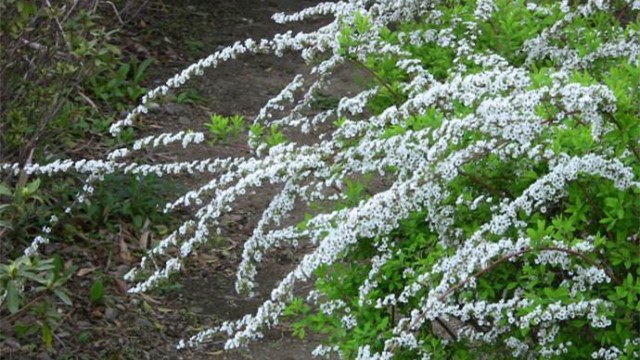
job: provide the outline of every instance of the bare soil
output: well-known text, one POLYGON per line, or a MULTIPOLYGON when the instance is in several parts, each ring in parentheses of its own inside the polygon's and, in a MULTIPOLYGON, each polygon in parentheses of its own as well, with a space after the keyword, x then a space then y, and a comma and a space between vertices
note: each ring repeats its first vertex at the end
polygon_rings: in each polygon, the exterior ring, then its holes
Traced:
MULTIPOLYGON (((195 359, 312 359, 310 353, 319 343, 317 338, 294 339, 286 324, 267 333, 265 338, 246 349, 228 353, 221 351, 222 341, 210 343, 198 349, 178 352, 173 349, 177 341, 192 334, 196 330, 251 313, 268 297, 272 288, 294 266, 302 251, 274 250, 261 268, 258 277, 259 288, 256 297, 244 298, 236 294, 234 289, 235 271, 243 241, 248 238, 275 189, 264 187, 247 199, 241 200, 235 212, 226 215, 223 221, 226 225, 226 252, 214 246, 209 253, 200 256, 192 272, 177 279, 181 287, 156 300, 161 302, 157 307, 166 307, 165 314, 159 314, 165 329, 162 341, 147 352, 148 358, 195 359)), ((197 59, 239 40, 269 38, 280 32, 309 30, 322 25, 328 19, 319 19, 302 24, 280 26, 271 20, 271 15, 278 11, 291 12, 313 5, 318 1, 301 0, 234 0, 197 0, 181 1, 164 1, 164 8, 147 11, 141 19, 152 29, 147 50, 161 61, 152 70, 157 85, 197 59)), ((279 58, 274 56, 248 56, 223 64, 219 68, 207 70, 202 78, 192 81, 188 86, 203 98, 195 104, 168 103, 143 120, 141 127, 152 133, 189 129, 203 131, 210 114, 241 115, 251 120, 267 100, 277 94, 297 73, 304 72, 305 65, 296 53, 279 58)), ((247 151, 239 147, 220 145, 202 145, 191 151, 164 154, 167 158, 175 157, 181 160, 191 160, 212 157, 247 156, 247 151)), ((336 89, 341 92, 354 88, 351 76, 346 75, 337 79, 336 89)), ((183 180, 192 187, 209 179, 193 178, 183 180)), ((305 209, 299 209, 292 217, 302 218, 305 209)))

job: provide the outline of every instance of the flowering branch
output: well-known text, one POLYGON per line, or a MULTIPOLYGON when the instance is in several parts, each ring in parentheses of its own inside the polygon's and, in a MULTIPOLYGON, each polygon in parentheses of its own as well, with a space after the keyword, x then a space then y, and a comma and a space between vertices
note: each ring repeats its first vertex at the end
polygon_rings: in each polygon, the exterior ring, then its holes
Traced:
POLYGON ((248 145, 237 146, 251 153, 229 158, 167 163, 135 163, 134 151, 180 143, 184 148, 204 142, 204 134, 186 131, 148 136, 99 160, 59 160, 46 164, 0 164, 0 171, 42 176, 75 172, 86 176, 86 183, 76 199, 80 202, 93 193, 93 183, 112 173, 169 175, 189 173, 206 174, 208 181, 167 203, 165 212, 184 206, 195 208, 193 217, 168 235, 127 276, 133 293, 146 291, 183 268, 183 261, 211 238, 224 234, 221 218, 252 192, 268 186, 277 190, 244 245, 236 279, 236 291, 252 294, 259 265, 275 246, 308 243, 314 246, 284 278, 256 312, 196 334, 179 346, 196 346, 212 336, 224 336, 226 350, 244 346, 292 310, 296 284, 327 273, 313 299, 326 325, 341 324, 333 345, 316 349, 316 356, 337 350, 343 358, 387 359, 407 353, 409 358, 443 358, 469 344, 487 344, 494 351, 503 343, 517 358, 585 357, 611 359, 640 353, 640 333, 626 330, 638 296, 637 259, 629 258, 638 239, 640 137, 630 110, 638 101, 640 42, 635 27, 612 27, 616 6, 637 13, 639 2, 580 1, 529 1, 347 0, 322 3, 293 14, 276 14, 273 20, 283 23, 327 15, 334 18, 328 24, 307 33, 286 32, 269 39, 240 41, 196 62, 142 98, 142 103, 110 128, 114 134, 132 123, 151 99, 179 87, 206 69, 247 54, 282 54, 296 50, 311 67, 308 75, 297 75, 258 111, 248 145), (314 101, 330 83, 333 75, 348 61, 372 75, 371 84, 323 111, 313 112, 314 101), (508 284, 480 282, 489 273, 508 280, 512 274, 500 264, 531 253, 532 262, 517 263, 527 276, 508 284), (442 323, 452 342, 433 341, 433 334, 415 332, 428 319, 442 323), (299 225, 284 225, 298 206, 322 203, 323 207, 299 225), (263 129, 277 129, 304 136, 301 142, 268 141, 263 129), (370 260, 365 271, 335 267, 351 253, 370 260), (538 284, 556 281, 545 266, 561 270, 559 293, 541 293, 538 284), (579 337, 566 324, 585 318, 594 338, 579 337), (457 331, 446 326, 447 317, 474 324, 457 331), (348 183, 372 175, 376 185, 365 189, 348 183), (382 77, 390 63, 403 75, 382 77), (494 302, 496 292, 511 295, 494 302), (543 247, 533 239, 546 239, 543 247), (390 106, 386 91, 395 99, 390 106), (597 252, 598 261, 586 255, 597 252))

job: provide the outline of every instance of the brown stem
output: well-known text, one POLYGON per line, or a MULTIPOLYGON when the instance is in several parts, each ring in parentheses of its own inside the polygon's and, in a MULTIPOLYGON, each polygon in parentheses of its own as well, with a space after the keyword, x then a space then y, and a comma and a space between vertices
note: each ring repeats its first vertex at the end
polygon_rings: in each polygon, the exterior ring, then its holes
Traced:
POLYGON ((383 79, 376 73, 370 69, 364 64, 359 60, 353 56, 347 55, 347 59, 352 62, 375 78, 378 82, 388 90, 394 98, 397 106, 403 103, 403 102, 400 96, 396 91, 392 89, 388 82, 383 79))
POLYGON ((493 196, 497 198, 502 198, 504 194, 508 196, 513 199, 513 195, 507 190, 499 190, 494 187, 475 174, 467 173, 461 169, 458 169, 458 172, 462 175, 468 178, 473 182, 481 186, 493 194, 493 196))
POLYGON ((615 19, 619 21, 622 26, 624 27, 628 21, 625 22, 625 20, 623 18, 626 16, 629 9, 630 3, 627 3, 624 7, 619 10, 617 10, 614 14, 615 19))
MULTIPOLYGON (((629 143, 628 142, 627 146, 629 149, 634 155, 638 161, 639 163, 640 161, 640 152, 637 147, 629 143)), ((610 119, 616 126, 621 133, 625 132, 624 131, 621 124, 616 120, 614 116, 609 114, 608 116, 610 119)))
POLYGON ((30 150, 26 160, 19 174, 19 176, 18 181, 16 186, 16 190, 19 190, 25 187, 28 181, 29 176, 26 171, 26 168, 30 166, 32 161, 35 149, 33 146, 30 150))
POLYGON ((457 340, 457 336, 449 327, 446 323, 447 322, 443 321, 440 317, 437 317, 435 320, 448 334, 451 338, 453 341, 457 340))
MULTIPOLYGON (((566 117, 576 115, 581 113, 581 111, 577 110, 573 111, 569 111, 563 110, 561 106, 560 105, 556 105, 564 115, 566 117)), ((550 116, 543 121, 543 123, 547 124, 551 124, 558 119, 554 116, 550 116)), ((584 126, 588 126, 587 125, 579 119, 576 119, 577 122, 584 126)))
POLYGON ((36 297, 20 309, 20 310, 13 314, 11 314, 1 319, 0 321, 3 322, 9 323, 17 318, 25 312, 32 306, 46 296, 46 293, 42 293, 36 297))

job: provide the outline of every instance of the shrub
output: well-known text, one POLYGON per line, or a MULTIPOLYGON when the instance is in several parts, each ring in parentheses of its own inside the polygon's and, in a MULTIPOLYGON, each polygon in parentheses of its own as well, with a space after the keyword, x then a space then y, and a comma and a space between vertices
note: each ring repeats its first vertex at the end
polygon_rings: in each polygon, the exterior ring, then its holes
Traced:
MULTIPOLYGON (((300 317, 293 329, 303 337, 306 329, 330 333, 325 344, 314 351, 318 355, 336 352, 347 358, 370 359, 405 358, 473 358, 483 353, 489 358, 637 358, 640 351, 640 233, 638 223, 640 200, 640 79, 638 1, 356 1, 334 3, 323 3, 291 15, 275 14, 278 22, 298 21, 315 15, 332 14, 334 21, 311 33, 285 33, 268 40, 239 42, 197 62, 143 97, 142 103, 111 129, 116 134, 147 110, 145 104, 213 66, 246 53, 282 53, 296 49, 311 66, 312 76, 299 75, 261 110, 250 133, 255 155, 247 158, 209 159, 193 162, 142 165, 126 161, 136 150, 179 142, 184 146, 204 141, 204 134, 189 131, 146 137, 97 161, 66 161, 30 166, 26 171, 41 175, 74 171, 88 175, 88 184, 111 172, 164 175, 188 171, 216 175, 215 179, 167 204, 166 211, 195 204, 197 213, 155 247, 127 277, 140 280, 130 291, 142 293, 181 268, 182 261, 221 231, 218 217, 233 208, 237 198, 268 183, 279 188, 244 247, 236 285, 238 292, 251 293, 258 266, 271 247, 311 242, 315 247, 286 275, 256 313, 197 334, 179 346, 194 346, 214 336, 227 337, 225 349, 236 348, 262 336, 263 329, 278 323, 283 315, 300 317), (371 87, 313 116, 306 113, 336 69, 349 62, 371 75, 371 87), (311 144, 278 141, 267 145, 263 129, 267 126, 321 135, 311 144), (298 202, 315 205, 321 210, 295 226, 280 226, 298 202), (303 299, 293 295, 296 283, 316 279, 316 290, 303 299), (286 108, 285 116, 274 118, 272 112, 286 108), (367 177, 387 185, 369 184, 367 177)), ((20 171, 17 164, 4 164, 4 171, 20 171)))
MULTIPOLYGON (((112 43, 112 35, 122 23, 111 24, 100 16, 100 8, 107 4, 109 11, 116 11, 123 22, 142 6, 142 2, 120 1, 121 9, 119 13, 114 4, 91 0, 40 1, 32 0, 0 0, 0 162, 16 161, 22 165, 51 160, 62 152, 67 154, 81 151, 88 157, 86 147, 74 148, 78 143, 86 144, 98 137, 106 138, 107 130, 114 116, 108 112, 126 108, 147 90, 140 85, 151 60, 123 62, 119 48, 112 43)), ((74 195, 82 185, 75 177, 60 177, 53 180, 34 176, 26 169, 0 178, 0 316, 4 337, 35 335, 38 331, 47 350, 53 350, 54 332, 62 318, 60 305, 71 305, 72 297, 64 286, 74 270, 69 259, 64 259, 53 250, 41 257, 37 249, 52 238, 76 239, 77 232, 69 234, 74 228, 68 224, 58 224, 56 213, 62 217, 64 206, 59 206, 74 195)), ((139 223, 140 212, 152 208, 157 196, 149 196, 142 202, 122 201, 116 206, 103 202, 103 208, 115 211, 108 219, 126 218, 139 223)), ((103 219, 90 214, 81 219, 95 228, 103 219)), ((122 185, 132 180, 121 180, 116 184, 103 182, 99 189, 109 186, 126 192, 122 185)), ((105 141, 94 141, 93 147, 105 146, 105 141)), ((132 187, 131 191, 138 191, 145 186, 132 187)))
POLYGON ((147 91, 139 84, 150 61, 123 63, 120 50, 114 43, 113 35, 121 24, 110 24, 102 15, 101 8, 108 8, 110 12, 115 11, 121 21, 143 5, 130 0, 122 1, 120 13, 114 5, 94 0, 58 1, 28 0, 1 0, 0 47, 2 51, 0 62, 0 159, 24 163, 32 150, 37 149, 36 155, 59 152, 61 147, 68 151, 78 138, 87 137, 87 133, 105 132, 104 117, 110 122, 113 117, 109 111, 128 107, 147 91))

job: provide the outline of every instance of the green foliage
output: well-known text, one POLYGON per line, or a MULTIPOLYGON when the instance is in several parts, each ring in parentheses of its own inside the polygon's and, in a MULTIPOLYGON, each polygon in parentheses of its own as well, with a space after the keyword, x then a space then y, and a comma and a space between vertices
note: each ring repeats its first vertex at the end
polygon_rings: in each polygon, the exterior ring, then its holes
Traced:
POLYGON ((74 147, 93 141, 104 141, 104 134, 119 112, 131 106, 147 90, 142 84, 153 59, 140 61, 135 58, 125 61, 120 49, 114 45, 114 35, 118 30, 96 11, 93 5, 85 4, 88 0, 55 2, 39 10, 36 1, 20 0, 2 0, 0 6, 4 19, 0 25, 0 48, 4 49, 0 61, 0 119, 0 160, 25 162, 31 150, 35 149, 35 159, 39 160, 44 153, 56 153, 72 151, 74 147))
POLYGON ((168 196, 173 193, 181 191, 179 186, 166 180, 151 174, 143 177, 128 175, 108 175, 103 182, 95 184, 93 196, 85 201, 73 222, 65 227, 68 235, 79 234, 97 228, 106 228, 112 233, 116 233, 119 224, 131 224, 135 230, 140 231, 148 220, 152 225, 171 224, 171 216, 158 211, 160 206, 165 203, 168 196))
POLYGON ((252 141, 256 144, 264 144, 269 148, 286 142, 287 140, 284 134, 280 130, 278 126, 274 124, 269 127, 267 131, 264 126, 258 123, 256 123, 250 126, 249 130, 252 141))
MULTIPOLYGON (((78 155, 107 148, 133 139, 133 130, 129 128, 116 139, 105 136, 110 125, 123 109, 128 108, 146 92, 143 83, 153 60, 127 60, 115 43, 116 26, 98 13, 104 8, 86 0, 52 1, 44 5, 34 0, 0 0, 0 105, 0 161, 27 163, 55 159, 62 153, 78 155)), ((59 241, 79 242, 104 239, 105 229, 112 230, 120 223, 132 223, 135 230, 142 230, 146 223, 152 231, 161 226, 160 221, 169 222, 170 217, 154 216, 159 197, 166 187, 156 184, 151 191, 146 185, 154 180, 137 181, 121 178, 100 185, 97 189, 104 204, 89 203, 72 217, 56 225, 51 224, 52 214, 64 214, 61 203, 72 204, 83 183, 77 179, 53 179, 45 182, 21 172, 16 176, 5 177, 0 184, 0 320, 12 333, 2 335, 15 336, 34 347, 33 337, 38 336, 46 349, 52 352, 64 306, 72 305, 72 297, 66 286, 75 267, 63 265, 71 262, 56 255, 22 255, 22 251, 38 235, 59 241)), ((89 298, 89 291, 87 287, 84 299, 89 298)))
POLYGON ((235 115, 230 117, 214 114, 210 116, 210 122, 205 124, 209 131, 214 136, 213 143, 220 142, 225 142, 239 136, 243 131, 245 126, 243 117, 239 115, 235 115))
POLYGON ((103 280, 101 279, 97 279, 99 280, 94 281, 90 289, 89 296, 90 294, 90 299, 92 303, 97 303, 103 301, 105 293, 104 288, 103 280))
POLYGON ((3 55, 0 59, 0 101, 3 105, 0 111, 0 158, 6 160, 18 158, 23 162, 31 148, 64 144, 70 137, 61 126, 75 123, 77 119, 91 116, 103 109, 94 109, 88 104, 81 85, 94 70, 113 66, 119 55, 119 49, 109 43, 112 34, 100 26, 101 18, 94 12, 88 11, 86 6, 70 6, 72 1, 62 1, 39 9, 36 1, 18 0, 0 2, 4 19, 0 26, 0 39, 3 55))
POLYGON ((194 89, 187 89, 177 93, 174 97, 173 101, 179 104, 197 104, 204 103, 206 98, 198 91, 194 89))
POLYGON ((0 253, 5 253, 14 254, 16 249, 24 245, 39 233, 41 224, 47 220, 52 214, 49 205, 51 198, 42 191, 40 178, 29 181, 25 179, 17 183, 14 188, 10 188, 6 185, 0 184, 0 198, 4 201, 0 207, 0 237, 5 237, 9 239, 21 239, 14 241, 9 241, 0 243, 0 253))
POLYGON ((15 328, 18 335, 25 335, 40 331, 43 344, 50 350, 53 343, 53 330, 57 327, 60 316, 54 304, 59 301, 68 306, 72 305, 72 300, 65 284, 76 269, 72 266, 65 269, 60 257, 55 256, 48 259, 42 259, 35 257, 23 256, 6 264, 0 264, 0 293, 5 295, 4 301, 0 301, 0 314, 9 324, 15 322, 15 328), (28 314, 34 317, 39 321, 28 325, 18 320, 28 314))
MULTIPOLYGON (((54 214, 64 213, 55 202, 51 201, 52 194, 57 194, 62 202, 71 202, 77 193, 78 184, 68 180, 49 184, 42 183, 38 178, 12 188, 5 185, 0 186, 0 196, 3 203, 0 209, 0 237, 11 241, 1 241, 3 255, 17 260, 5 262, 4 257, 0 263, 0 297, 6 293, 5 301, 0 301, 0 318, 13 326, 14 334, 26 342, 31 342, 38 335, 43 346, 53 352, 55 334, 62 316, 61 307, 71 305, 73 298, 66 286, 70 277, 76 270, 75 266, 64 268, 62 257, 56 256, 47 258, 19 256, 19 252, 36 236, 42 234, 41 226, 54 214), (43 186, 48 188, 52 193, 42 191, 43 186)), ((121 225, 130 224, 133 231, 163 233, 174 218, 157 211, 158 205, 166 202, 165 196, 173 191, 177 191, 175 187, 153 175, 137 178, 133 176, 113 175, 95 185, 91 199, 83 204, 69 219, 62 220, 45 235, 60 243, 95 246, 97 242, 105 239, 105 235, 119 232, 121 225), (90 238, 92 243, 85 243, 90 238)), ((96 279, 78 296, 93 303, 102 304, 107 290, 102 279, 96 279)))
POLYGON ((149 58, 141 62, 134 60, 130 63, 121 63, 115 67, 107 67, 99 70, 92 74, 87 80, 88 87, 94 97, 100 100, 103 104, 103 108, 114 107, 119 111, 124 110, 146 93, 147 89, 141 85, 147 70, 153 63, 153 59, 149 58))
MULTIPOLYGON (((495 303, 511 298, 517 290, 532 303, 518 311, 520 317, 558 305, 566 306, 595 299, 608 299, 614 306, 601 305, 594 316, 606 316, 612 324, 598 329, 579 316, 561 321, 558 334, 550 345, 570 344, 566 354, 550 358, 585 359, 602 347, 616 346, 621 352, 620 359, 632 359, 640 348, 624 341, 640 337, 640 239, 638 232, 640 209, 640 190, 620 191, 609 180, 581 175, 569 187, 560 201, 528 216, 523 212, 518 216, 526 225, 525 234, 531 238, 531 248, 510 259, 495 259, 484 268, 476 268, 476 288, 469 292, 462 287, 450 295, 456 304, 479 302, 495 303), (594 284, 592 288, 570 287, 567 283, 568 273, 557 264, 538 264, 538 256, 562 244, 571 246, 584 241, 594 241, 594 252, 566 254, 570 263, 584 268, 595 267, 605 271, 611 281, 594 284)), ((284 313, 299 320, 293 325, 294 334, 302 338, 310 331, 326 334, 326 344, 338 347, 342 358, 354 358, 361 344, 373 344, 372 350, 381 351, 400 314, 404 316, 419 306, 426 293, 423 289, 400 307, 376 305, 376 301, 390 295, 398 296, 400 291, 416 281, 415 274, 429 272, 440 258, 452 254, 453 248, 443 247, 434 231, 425 224, 425 212, 416 212, 389 235, 389 252, 394 255, 383 264, 373 278, 369 278, 374 256, 383 256, 370 245, 385 239, 362 239, 344 255, 341 264, 323 267, 316 272, 316 288, 323 304, 343 304, 330 311, 309 305, 302 299, 295 299, 284 313), (359 299, 361 285, 373 281, 377 286, 363 299, 359 299), (353 328, 346 330, 343 321, 348 316, 356 320, 353 328)), ((553 127, 536 140, 537 144, 548 148, 556 154, 581 155, 612 148, 636 174, 640 174, 640 67, 627 59, 602 56, 585 69, 571 72, 571 82, 585 85, 605 83, 616 95, 616 110, 605 115, 605 123, 612 128, 597 139, 591 135, 591 127, 583 122, 580 114, 569 114, 564 126, 553 127)), ((443 207, 450 207, 456 215, 455 225, 468 237, 490 219, 500 198, 515 198, 548 171, 546 164, 518 158, 504 159, 489 155, 480 160, 462 164, 459 169, 462 175, 450 183, 446 190, 450 197, 443 207), (467 203, 484 195, 472 211, 467 203)), ((531 36, 565 16, 557 6, 546 16, 527 9, 526 1, 496 1, 497 9, 489 20, 482 23, 476 51, 500 54, 511 64, 529 70, 533 90, 551 85, 550 70, 560 67, 562 59, 543 58, 526 65, 527 53, 520 50, 531 36)), ((391 44, 398 44, 414 58, 420 59, 424 68, 440 81, 449 77, 455 52, 452 48, 428 43, 414 45, 397 41, 400 32, 452 29, 454 34, 464 37, 466 21, 473 17, 475 2, 455 2, 437 8, 443 13, 439 21, 399 24, 397 31, 384 28, 380 36, 391 44)), ((377 115, 403 97, 398 84, 409 76, 393 66, 398 59, 387 55, 356 61, 360 34, 369 30, 366 19, 357 13, 355 22, 344 26, 338 39, 342 54, 366 67, 375 85, 383 85, 384 90, 367 105, 377 115)), ((489 345, 465 341, 443 342, 444 337, 427 325, 416 331, 417 337, 434 358, 476 359, 479 354, 487 354, 488 358, 512 358, 512 349, 503 344, 511 338, 542 348, 538 338, 542 330, 533 322, 518 333, 511 332, 498 336, 498 341, 489 345)), ((582 57, 594 53, 606 39, 634 36, 629 28, 637 28, 637 22, 624 27, 610 27, 619 21, 613 10, 568 23, 557 38, 558 46, 573 49, 582 57)), ((385 128, 380 137, 385 139, 424 129, 437 129, 444 118, 461 118, 475 111, 477 103, 470 105, 452 104, 452 111, 447 115, 434 106, 422 114, 385 128)), ((337 207, 351 206, 368 197, 359 182, 349 182, 344 191, 350 201, 337 207)), ((556 122, 556 116, 564 110, 562 104, 548 102, 538 110, 541 118, 556 122)), ((509 320, 506 309, 493 324, 474 324, 472 318, 462 324, 485 333, 509 320)), ((464 144, 452 144, 450 154, 474 141, 479 134, 469 131, 464 144)), ((417 354, 405 350, 395 353, 395 359, 413 359, 417 354)), ((421 284, 436 284, 440 278, 420 279, 421 284)), ((469 61, 467 70, 472 74, 477 65, 469 61)), ((620 2, 614 2, 617 9, 625 5, 620 2)), ((344 119, 338 119, 336 126, 340 127, 344 119)), ((504 235, 517 238, 516 232, 504 235)))

